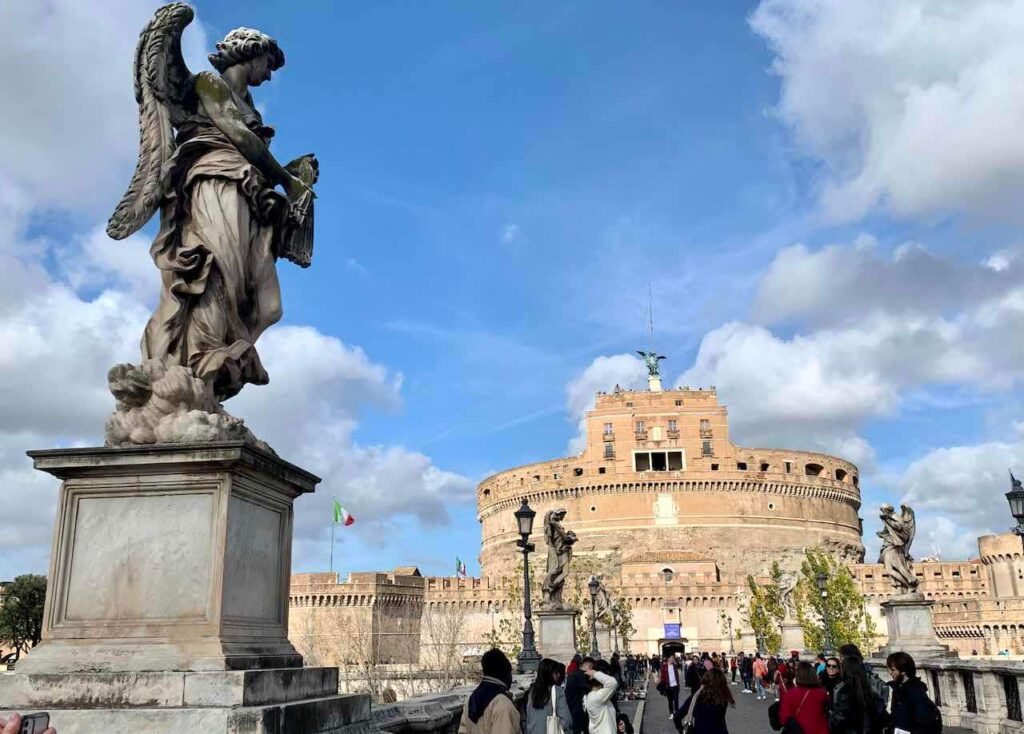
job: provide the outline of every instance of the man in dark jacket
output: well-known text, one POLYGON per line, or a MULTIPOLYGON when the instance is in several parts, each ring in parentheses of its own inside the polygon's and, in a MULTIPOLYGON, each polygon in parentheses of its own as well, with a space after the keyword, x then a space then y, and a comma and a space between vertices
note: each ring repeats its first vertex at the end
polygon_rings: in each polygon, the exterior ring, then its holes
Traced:
POLYGON ((891 712, 886 732, 900 730, 915 734, 938 734, 941 730, 941 715, 933 702, 929 699, 926 685, 916 675, 916 663, 908 653, 896 652, 889 655, 887 659, 887 666, 892 679, 889 684, 892 691, 892 701, 891 712))
POLYGON ((584 698, 590 690, 590 679, 585 673, 594 667, 594 659, 588 656, 583 658, 577 669, 567 677, 565 687, 565 696, 573 721, 573 734, 588 734, 588 717, 583 705, 584 698))

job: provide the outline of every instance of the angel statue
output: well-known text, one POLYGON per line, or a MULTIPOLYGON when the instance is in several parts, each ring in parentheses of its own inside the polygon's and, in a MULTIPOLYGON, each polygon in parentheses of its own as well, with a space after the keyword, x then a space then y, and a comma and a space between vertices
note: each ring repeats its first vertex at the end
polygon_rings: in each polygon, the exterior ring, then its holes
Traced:
POLYGON ((274 39, 258 30, 239 28, 228 33, 208 58, 216 71, 189 72, 181 55, 181 34, 194 17, 192 8, 180 2, 160 7, 141 33, 134 62, 135 95, 139 106, 140 146, 137 166, 127 191, 108 222, 107 234, 121 240, 141 229, 159 209, 160 227, 150 251, 163 279, 159 302, 142 335, 140 365, 118 364, 107 377, 117 408, 106 424, 107 445, 240 439, 258 443, 244 424, 224 411, 221 402, 237 394, 247 384, 266 384, 269 379, 254 345, 264 331, 281 318, 282 308, 276 261, 282 257, 307 267, 312 256, 313 191, 320 167, 314 155, 306 155, 282 166, 268 150, 275 129, 265 125, 248 89, 266 82, 284 63, 284 54, 274 39))
POLYGON ((572 555, 572 547, 578 539, 574 532, 565 530, 561 523, 567 513, 563 507, 546 512, 544 519, 544 534, 548 546, 547 563, 547 573, 542 588, 542 605, 548 608, 564 608, 563 591, 572 555))
POLYGON ((637 350, 637 352, 641 357, 648 371, 650 377, 660 377, 660 369, 659 362, 667 358, 665 355, 659 355, 653 351, 648 352, 637 350))
POLYGON ((798 583, 797 575, 793 573, 784 573, 779 577, 778 586, 779 600, 782 605, 785 615, 785 620, 795 620, 797 616, 796 603, 794 597, 794 593, 798 583))
POLYGON ((913 510, 906 504, 901 505, 901 515, 897 517, 892 506, 884 503, 880 509, 880 518, 884 526, 877 534, 882 541, 879 562, 884 565, 887 574, 897 589, 906 594, 916 592, 919 582, 911 567, 910 547, 916 532, 916 520, 913 510))

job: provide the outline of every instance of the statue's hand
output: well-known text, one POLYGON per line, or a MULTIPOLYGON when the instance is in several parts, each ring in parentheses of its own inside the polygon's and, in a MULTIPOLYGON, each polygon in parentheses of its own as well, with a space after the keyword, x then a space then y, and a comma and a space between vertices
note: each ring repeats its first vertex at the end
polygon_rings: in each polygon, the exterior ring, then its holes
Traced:
POLYGON ((293 202, 297 201, 304 194, 308 192, 312 193, 312 188, 296 176, 292 176, 288 179, 286 179, 283 185, 289 200, 293 202))

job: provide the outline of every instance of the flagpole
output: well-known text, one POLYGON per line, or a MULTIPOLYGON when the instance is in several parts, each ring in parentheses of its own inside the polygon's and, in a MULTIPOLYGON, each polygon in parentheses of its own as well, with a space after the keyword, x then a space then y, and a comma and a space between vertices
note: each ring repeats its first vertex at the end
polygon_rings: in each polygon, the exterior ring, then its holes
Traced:
MULTIPOLYGON (((334 508, 332 503, 331 518, 331 540, 330 563, 330 571, 333 572, 334 568, 333 564, 335 540, 335 532, 337 523, 334 516, 334 508)), ((332 498, 335 503, 337 498, 332 498)))

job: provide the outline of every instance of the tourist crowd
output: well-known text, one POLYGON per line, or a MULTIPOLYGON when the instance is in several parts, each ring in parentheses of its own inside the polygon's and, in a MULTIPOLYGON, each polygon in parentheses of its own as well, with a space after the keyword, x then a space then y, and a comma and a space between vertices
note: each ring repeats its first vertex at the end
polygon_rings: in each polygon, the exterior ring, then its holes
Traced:
POLYGON ((523 702, 517 707, 511 698, 512 666, 503 653, 493 649, 482 657, 483 679, 465 705, 459 734, 634 734, 629 717, 619 712, 619 700, 652 682, 667 701, 669 716, 680 734, 728 734, 728 713, 736 703, 731 685, 763 702, 773 698, 765 713, 770 727, 785 734, 938 734, 943 730, 940 713, 917 674, 913 657, 900 651, 887 656, 890 681, 885 684, 872 672, 855 645, 844 645, 834 657, 819 655, 815 661, 801 660, 795 651, 787 658, 760 655, 706 653, 685 657, 679 653, 662 658, 627 655, 606 661, 578 655, 567 665, 545 657, 523 702))

